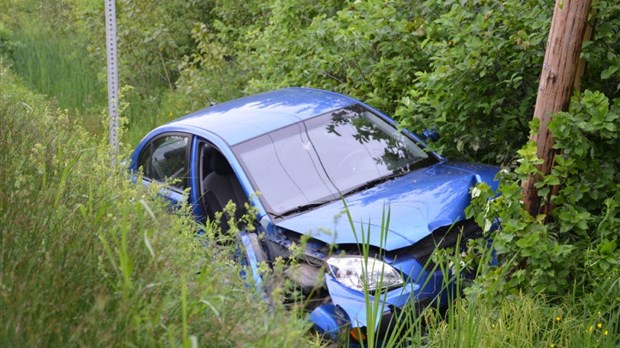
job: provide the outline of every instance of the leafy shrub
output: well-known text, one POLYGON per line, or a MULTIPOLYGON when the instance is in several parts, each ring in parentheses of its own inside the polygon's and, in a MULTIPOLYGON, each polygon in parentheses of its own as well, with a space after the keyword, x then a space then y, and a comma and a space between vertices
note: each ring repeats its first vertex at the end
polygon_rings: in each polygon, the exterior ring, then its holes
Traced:
MULTIPOLYGON (((193 1, 169 1, 151 0, 129 1, 122 0, 118 3, 116 11, 117 15, 117 28, 119 60, 119 74, 122 84, 127 84, 138 90, 141 95, 149 95, 149 90, 164 87, 172 89, 178 76, 178 67, 181 57, 189 52, 194 46, 190 35, 190 31, 194 23, 208 16, 209 12, 208 3, 193 1)), ((105 29, 103 21, 103 3, 99 3, 97 7, 87 7, 81 9, 85 27, 81 29, 90 39, 91 44, 89 48, 92 54, 96 55, 103 64, 106 60, 105 29)))
POLYGON ((6 68, 0 66, 0 121, 4 127, 0 137, 0 284, 0 346, 170 346, 198 344, 224 346, 290 346, 304 340, 307 322, 277 308, 269 309, 256 292, 250 290, 240 275, 241 268, 229 259, 227 251, 212 247, 205 249, 195 235, 197 227, 186 209, 179 214, 171 214, 166 203, 157 198, 158 187, 147 188, 133 184, 124 169, 111 167, 106 137, 92 137, 64 113, 40 96, 34 95, 17 82, 6 68))
POLYGON ((216 24, 202 27, 194 32, 198 47, 191 56, 182 73, 181 90, 191 90, 200 93, 200 84, 208 85, 220 63, 231 62, 245 79, 229 80, 236 89, 251 93, 294 85, 300 85, 339 91, 367 101, 372 105, 395 116, 403 125, 415 131, 431 128, 437 128, 443 136, 435 148, 448 154, 495 163, 508 162, 526 139, 528 121, 531 117, 552 7, 552 1, 497 2, 487 1, 461 4, 430 0, 422 3, 371 1, 347 3, 332 1, 322 3, 275 0, 259 4, 250 3, 244 6, 239 18, 246 18, 245 13, 262 14, 257 23, 228 18, 215 11, 216 24))
POLYGON ((415 130, 434 128, 438 130, 442 137, 437 145, 446 155, 495 163, 509 163, 516 149, 523 145, 526 140, 528 122, 532 117, 541 65, 544 53, 544 46, 552 12, 553 1, 516 1, 510 2, 482 1, 446 5, 439 16, 425 26, 426 38, 422 45, 424 54, 429 56, 429 66, 418 67, 415 80, 402 93, 401 107, 397 113, 403 117, 403 124, 415 130))
MULTIPOLYGON (((211 1, 183 1, 142 0, 136 1, 121 0, 116 5, 119 86, 124 86, 131 93, 124 93, 128 105, 124 115, 128 118, 126 137, 129 144, 136 144, 147 131, 164 122, 180 116, 188 111, 183 96, 173 98, 176 82, 180 74, 179 68, 182 63, 182 57, 189 54, 196 46, 191 36, 191 29, 198 21, 208 21, 212 5, 211 1)), ((89 54, 99 63, 91 67, 98 72, 100 80, 106 81, 106 29, 104 21, 104 2, 74 2, 67 10, 80 18, 79 22, 72 23, 83 37, 87 38, 89 54)))
MULTIPOLYGON (((620 141, 618 130, 620 126, 620 96, 618 92, 620 81, 618 55, 620 48, 615 38, 620 27, 620 5, 602 0, 594 4, 595 9, 589 21, 597 26, 593 40, 585 43, 582 56, 587 61, 587 70, 580 84, 597 91, 587 90, 573 98, 569 111, 554 115, 549 125, 557 152, 552 172, 536 184, 542 202, 553 207, 548 216, 543 215, 531 216, 522 207, 520 182, 532 174, 541 174, 535 166, 543 162, 536 155, 536 145, 530 141, 518 151, 518 163, 513 172, 503 171, 498 198, 484 186, 476 193, 468 214, 475 217, 480 226, 487 226, 498 218, 503 228, 491 235, 501 264, 470 290, 473 294, 487 293, 486 298, 494 298, 494 294, 510 294, 518 291, 543 292, 555 297, 567 298, 583 306, 584 312, 609 317, 617 316, 620 309, 620 267, 619 228, 620 218, 620 162, 617 155, 620 151, 620 141), (557 185, 560 190, 551 192, 551 187, 557 185)), ((531 129, 538 130, 538 122, 532 122, 531 129)))
POLYGON ((522 208, 519 182, 531 174, 539 173, 535 165, 541 162, 536 156, 536 145, 531 142, 519 151, 520 163, 513 173, 505 173, 499 189, 500 196, 493 199, 495 194, 486 187, 480 187, 468 211, 482 227, 497 219, 501 221, 501 229, 491 234, 501 266, 487 276, 486 281, 492 279, 495 287, 498 282, 502 285, 492 290, 488 288, 484 291, 511 293, 523 288, 536 293, 543 292, 553 296, 570 296, 587 304, 588 311, 602 311, 607 314, 616 313, 620 310, 620 291, 618 287, 620 280, 620 165, 620 140, 618 130, 620 126, 620 99, 614 99, 612 104, 601 92, 587 92, 573 100, 570 111, 556 114, 548 126, 555 138, 555 148, 560 151, 556 158, 552 172, 537 184, 543 203, 549 196, 549 186, 561 185, 558 193, 545 203, 554 205, 549 217, 544 215, 532 216, 522 208))
POLYGON ((620 88, 620 43, 617 38, 620 34, 620 4, 616 1, 609 1, 603 0, 593 2, 593 9, 590 17, 589 22, 593 27, 593 39, 585 43, 582 52, 582 58, 587 62, 585 74, 582 85, 592 90, 600 91, 609 97, 617 96, 620 88))

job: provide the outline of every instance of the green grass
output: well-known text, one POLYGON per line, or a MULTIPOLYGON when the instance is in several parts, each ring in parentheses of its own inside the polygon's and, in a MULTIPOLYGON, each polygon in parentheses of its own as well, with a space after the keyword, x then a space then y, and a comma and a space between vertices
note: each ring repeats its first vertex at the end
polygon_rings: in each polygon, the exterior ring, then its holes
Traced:
MULTIPOLYGON (((105 47, 105 42, 95 43, 86 42, 76 27, 77 23, 58 23, 46 16, 45 11, 66 11, 57 6, 30 1, 29 5, 24 3, 4 4, 18 19, 7 20, 8 25, 0 25, 0 53, 4 55, 13 70, 30 88, 55 100, 58 107, 68 110, 71 116, 79 119, 80 124, 93 134, 103 134, 108 116, 106 62, 98 60, 87 49, 87 45, 105 47)), ((125 134, 122 141, 130 146, 134 146, 149 130, 191 111, 184 107, 184 98, 169 92, 166 88, 155 83, 148 88, 149 95, 138 93, 131 87, 121 85, 123 112, 121 116, 125 118, 125 134)), ((97 7, 95 3, 77 2, 68 2, 75 12, 92 11, 97 7)), ((59 13, 53 13, 49 16, 60 15, 59 13)), ((122 84, 124 76, 119 76, 122 84)))
MULTIPOLYGON (((188 216, 170 214, 164 204, 154 197, 156 189, 148 190, 131 184, 124 172, 109 168, 105 132, 107 108, 104 65, 90 57, 81 38, 38 21, 37 1, 8 0, 1 4, 0 43, 10 44, 0 50, 9 57, 13 73, 0 64, 0 121, 4 125, 0 135, 0 330, 0 346, 190 346, 195 342, 202 346, 315 346, 329 343, 307 334, 308 325, 303 313, 283 310, 280 306, 269 307, 238 278, 239 267, 228 258, 231 250, 204 249, 193 235, 196 227, 188 216), (57 106, 69 111, 58 111, 57 106)), ((408 308, 401 314, 402 334, 389 339, 373 333, 365 346, 375 346, 383 338, 384 346, 469 347, 616 347, 620 341, 620 308, 597 308, 596 298, 619 295, 618 283, 612 279, 586 300, 569 295, 551 300, 536 294, 514 294, 505 298, 469 297, 456 299, 444 314, 429 308, 420 314, 408 308)), ((138 142, 148 130, 202 106, 192 95, 207 94, 209 88, 219 92, 218 86, 204 85, 221 83, 216 76, 186 86, 203 89, 185 94, 155 86, 148 96, 123 88, 126 124, 124 140, 130 147, 138 142)), ((73 1, 83 9, 97 9, 99 1, 73 1)), ((380 313, 380 308, 368 306, 369 314, 380 313)), ((227 99, 235 91, 224 91, 220 98, 227 99)), ((457 285, 466 282, 456 278, 457 285)))
MULTIPOLYGON (((60 34, 35 25, 21 26, 13 32, 7 35, 10 45, 9 56, 13 71, 18 75, 33 89, 54 99, 60 108, 67 109, 72 116, 79 118, 80 124, 92 133, 102 134, 108 118, 106 70, 105 62, 98 62, 89 55, 84 44, 75 37, 68 34, 60 34)), ((121 116, 125 118, 125 134, 122 140, 130 146, 135 146, 147 132, 166 122, 189 112, 184 97, 170 92, 160 86, 153 86, 148 96, 138 94, 131 87, 125 86, 120 90, 123 106, 121 116)))
POLYGON ((485 305, 462 299, 458 300, 450 309, 446 319, 440 320, 435 313, 427 313, 429 326, 428 347, 615 347, 619 338, 612 328, 616 323, 593 318, 587 318, 565 304, 551 304, 542 297, 534 297, 530 295, 518 294, 513 297, 500 300, 496 306, 485 305))
MULTIPOLYGON (((107 105, 107 96, 105 87, 98 78, 97 74, 103 71, 104 66, 97 65, 89 55, 84 44, 69 33, 63 34, 38 27, 34 24, 20 26, 12 35, 10 55, 13 70, 25 81, 38 92, 55 98, 59 107, 78 112, 83 116, 88 115, 100 115, 100 111, 107 105)), ((82 119, 83 123, 90 129, 100 129, 100 120, 93 119, 98 116, 87 116, 92 119, 82 119)))
POLYGON ((106 137, 89 134, 65 113, 56 109, 43 97, 29 92, 8 69, 0 66, 0 121, 4 126, 0 141, 0 243, 0 347, 36 346, 191 346, 194 342, 202 346, 214 345, 224 347, 249 346, 263 347, 316 344, 305 334, 308 324, 303 318, 278 308, 269 308, 256 292, 248 291, 240 275, 240 266, 229 260, 230 251, 204 247, 194 234, 197 228, 189 214, 172 214, 165 203, 155 195, 159 188, 145 188, 130 181, 124 168, 110 168, 106 137))
MULTIPOLYGON (((101 134, 108 122, 107 85, 107 75, 105 52, 91 53, 89 49, 105 49, 105 36, 98 42, 87 42, 95 36, 83 33, 85 22, 80 17, 87 13, 99 12, 103 9, 102 3, 94 0, 70 0, 45 2, 38 0, 7 0, 0 5, 0 55, 4 55, 13 70, 32 89, 55 100, 60 108, 68 109, 71 116, 79 119, 80 124, 93 134, 101 134)), ((120 140, 129 147, 135 146, 149 131, 162 124, 208 105, 210 100, 196 98, 204 94, 213 95, 218 103, 240 95, 239 91, 232 91, 230 87, 225 88, 192 84, 193 93, 181 93, 171 90, 158 75, 139 82, 140 86, 127 85, 128 76, 123 76, 121 68, 119 72, 122 116, 124 120, 124 137, 120 140)), ((225 84, 232 79, 241 79, 230 69, 223 73, 215 72, 206 80, 200 78, 200 82, 225 84)))
MULTIPOLYGON (((403 347, 407 346, 476 348, 481 347, 617 347, 620 342, 620 305, 615 308, 583 307, 586 303, 593 303, 588 299, 576 298, 570 294, 551 301, 540 295, 519 293, 501 298, 478 297, 475 291, 468 291, 469 296, 458 296, 436 306, 429 306, 420 311, 413 306, 406 306, 391 320, 391 334, 381 335, 373 324, 361 329, 367 339, 359 343, 364 347, 403 347)), ((442 288, 447 289, 451 283, 455 285, 457 295, 473 284, 471 278, 464 276, 468 259, 453 250, 446 249, 434 254, 435 269, 444 273, 442 288)), ((372 231, 370 223, 356 226, 347 209, 346 214, 360 244, 359 253, 365 257, 366 263, 362 267, 366 273, 368 265, 367 258, 371 256, 368 241, 371 233, 379 233, 382 241, 386 240, 389 229, 390 216, 388 208, 384 213, 379 230, 372 231)), ((372 293, 365 289, 364 294, 368 323, 378 322, 385 309, 386 304, 380 300, 385 298, 385 293, 372 293)), ((491 254, 489 249, 480 258, 475 268, 470 265, 467 272, 479 275, 492 271, 489 267, 491 254)), ((599 296, 619 296, 618 282, 611 279, 595 292, 599 296)), ((502 273, 494 282, 501 283, 506 275, 502 273)), ((499 283, 490 285, 497 288, 499 283)), ((352 338, 344 337, 345 341, 352 338)))

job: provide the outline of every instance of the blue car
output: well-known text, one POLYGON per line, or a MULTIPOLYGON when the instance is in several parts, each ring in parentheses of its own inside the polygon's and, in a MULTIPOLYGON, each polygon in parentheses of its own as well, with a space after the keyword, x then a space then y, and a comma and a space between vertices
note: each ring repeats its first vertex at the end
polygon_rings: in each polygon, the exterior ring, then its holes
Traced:
POLYGON ((457 242, 480 236, 482 231, 472 221, 466 219, 464 211, 470 200, 472 186, 485 181, 495 190, 497 167, 480 164, 452 162, 427 149, 419 137, 397 127, 392 119, 360 101, 337 93, 307 88, 289 88, 230 101, 201 110, 154 129, 139 144, 131 157, 131 169, 136 172, 141 168, 145 185, 152 182, 171 183, 162 193, 172 202, 181 203, 188 198, 197 220, 214 222, 225 233, 231 220, 239 219, 250 207, 256 218, 252 229, 241 227, 238 237, 253 281, 260 287, 262 279, 257 269, 261 262, 269 264, 278 257, 285 259, 292 258, 292 246, 303 246, 302 252, 294 254, 297 262, 284 273, 301 289, 315 298, 309 317, 317 330, 333 337, 349 331, 355 339, 363 339, 363 332, 371 325, 378 330, 393 314, 406 305, 425 306, 444 294, 445 290, 442 272, 430 267, 429 257, 436 248, 458 248, 457 242), (373 303, 381 302, 379 319, 367 317, 365 292, 373 303), (219 214, 231 200, 238 207, 234 214, 219 214), (360 242, 363 238, 368 255, 361 255, 360 242), (383 220, 389 213, 389 225, 383 220), (189 187, 189 197, 182 195, 189 187))

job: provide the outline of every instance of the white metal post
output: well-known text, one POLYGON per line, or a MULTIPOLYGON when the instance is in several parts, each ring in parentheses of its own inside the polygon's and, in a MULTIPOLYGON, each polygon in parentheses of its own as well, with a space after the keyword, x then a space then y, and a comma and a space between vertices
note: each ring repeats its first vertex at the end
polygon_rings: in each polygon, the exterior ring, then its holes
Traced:
POLYGON ((108 93, 110 121, 109 126, 109 140, 111 148, 111 164, 115 166, 116 158, 119 153, 118 128, 119 128, 118 102, 118 78, 117 55, 116 17, 115 6, 115 0, 106 0, 105 9, 106 32, 107 52, 108 93))

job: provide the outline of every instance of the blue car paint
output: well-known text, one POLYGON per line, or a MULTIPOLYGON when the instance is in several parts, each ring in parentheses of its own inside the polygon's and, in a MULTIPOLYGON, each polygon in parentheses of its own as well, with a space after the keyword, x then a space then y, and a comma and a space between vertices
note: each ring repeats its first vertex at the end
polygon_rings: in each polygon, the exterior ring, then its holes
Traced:
POLYGON ((199 202, 200 199, 199 194, 199 184, 197 180, 192 180, 199 177, 199 170, 198 166, 199 160, 199 141, 197 137, 193 137, 191 146, 190 169, 190 191, 189 196, 192 207, 192 212, 199 222, 204 222, 205 218, 202 213, 199 202))
POLYGON ((316 330, 328 336, 333 340, 337 340, 340 332, 341 328, 349 326, 349 319, 340 314, 338 307, 332 303, 329 303, 322 306, 318 307, 310 313, 309 320, 313 323, 316 330))
MULTIPOLYGON (((379 111, 353 98, 332 92, 309 88, 288 88, 280 90, 259 94, 230 101, 200 110, 161 126, 148 133, 137 146, 131 156, 130 170, 137 171, 138 156, 145 146, 152 139, 162 134, 174 132, 193 134, 210 143, 220 150, 229 161, 247 195, 251 196, 250 201, 258 210, 258 220, 267 215, 266 211, 257 197, 250 195, 255 191, 230 147, 244 141, 294 123, 337 109, 354 104, 359 103, 389 122, 394 123, 392 119, 379 111)), ((423 145, 419 137, 411 132, 406 133, 423 145)), ((190 175, 198 175, 194 167, 190 175)), ((443 160, 441 156, 433 153, 438 159, 443 160)), ((196 192, 195 187, 191 190, 196 192)))
POLYGON ((345 334, 355 327, 366 327, 373 324, 378 330, 382 318, 389 314, 395 314, 394 309, 402 309, 406 304, 421 303, 429 303, 433 301, 439 304, 446 303, 454 292, 454 283, 444 280, 443 271, 428 272, 415 259, 411 258, 406 260, 402 259, 397 262, 386 261, 409 277, 403 286, 375 295, 370 294, 368 302, 372 305, 378 301, 376 305, 377 313, 368 312, 364 295, 342 285, 331 274, 325 274, 325 281, 328 288, 332 303, 321 306, 313 310, 310 315, 310 320, 318 331, 323 332, 335 340, 344 330, 345 334))
MULTIPOLYGON (((471 167, 460 168, 460 164, 451 164, 447 162, 440 162, 431 167, 417 170, 364 191, 346 197, 347 206, 359 233, 359 227, 370 225, 373 232, 370 236, 369 244, 390 251, 412 245, 439 227, 450 225, 465 218, 464 211, 470 201, 470 188, 480 180, 470 172, 471 167), (382 216, 386 208, 390 208, 389 236, 383 242, 379 233, 382 216)), ((323 242, 337 244, 357 244, 361 237, 355 234, 346 218, 334 220, 335 213, 344 211, 345 207, 341 199, 318 208, 275 223, 285 229, 308 235, 323 242)), ((488 171, 484 175, 490 175, 491 167, 479 166, 480 171, 488 171)))
MULTIPOLYGON (((244 141, 302 120, 356 103, 363 105, 381 117, 393 123, 392 119, 375 109, 355 99, 334 93, 306 88, 290 88, 239 99, 201 110, 157 128, 149 133, 136 148, 131 158, 130 170, 136 171, 139 154, 150 140, 164 133, 177 132, 192 134, 190 177, 199 178, 198 151, 200 141, 205 141, 219 149, 230 163, 250 201, 257 210, 259 233, 264 232, 270 240, 279 241, 285 247, 291 243, 283 234, 284 230, 305 234, 312 233, 313 237, 326 243, 356 244, 356 238, 347 221, 334 221, 334 217, 345 209, 341 201, 336 201, 307 212, 279 221, 271 218, 257 197, 251 195, 255 190, 230 147, 244 141), (321 232, 322 228, 332 229, 337 234, 329 235, 321 232)), ((433 166, 415 171, 362 192, 346 197, 348 207, 357 224, 370 225, 375 234, 371 235, 371 244, 389 251, 411 245, 439 227, 451 224, 464 218, 463 211, 469 203, 469 189, 478 182, 487 182, 494 190, 498 183, 493 179, 499 168, 478 164, 449 162, 440 156, 432 153, 441 161, 433 166), (384 208, 390 208, 391 218, 387 245, 382 245, 378 237, 379 225, 384 208), (413 222, 411 208, 422 219, 413 222)), ((335 337, 342 327, 369 326, 363 294, 345 287, 329 274, 325 274, 326 283, 332 302, 316 308, 308 317, 316 328, 335 337)), ((429 273, 414 258, 384 259, 405 275, 407 281, 403 286, 389 291, 380 298, 382 311, 389 311, 391 307, 400 308, 409 302, 435 298, 443 282, 443 275, 439 272, 429 273)), ((242 231, 240 235, 254 283, 260 288, 262 280, 259 275, 256 256, 246 232, 242 231)), ((198 180, 191 180, 190 202, 198 219, 204 219, 198 203, 198 180)), ((178 193, 170 189, 167 199, 180 199, 178 193)), ((407 132, 412 138, 424 144, 417 135, 407 132)))
POLYGON ((175 126, 188 126, 205 129, 219 135, 231 146, 255 137, 303 120, 337 109, 357 103, 357 100, 335 93, 306 88, 289 88, 281 90, 255 95, 216 105, 191 114, 170 123, 175 126))
POLYGON ((240 239, 245 252, 245 260, 247 263, 247 265, 251 272, 254 284, 259 290, 263 295, 264 291, 260 291, 263 289, 262 279, 258 270, 258 266, 259 262, 255 251, 251 244, 250 239, 246 231, 240 231, 239 234, 240 239))
POLYGON ((400 287, 374 295, 369 295, 368 301, 371 305, 375 304, 378 314, 367 310, 365 297, 358 292, 345 287, 329 274, 325 275, 327 285, 333 303, 319 307, 312 311, 310 318, 316 328, 335 338, 343 327, 347 328, 364 327, 371 325, 378 327, 383 316, 391 312, 395 308, 403 308, 406 304, 416 302, 425 299, 431 301, 437 294, 437 288, 443 286, 444 280, 441 272, 427 273, 418 265, 420 269, 420 280, 416 282, 410 281, 400 287))

